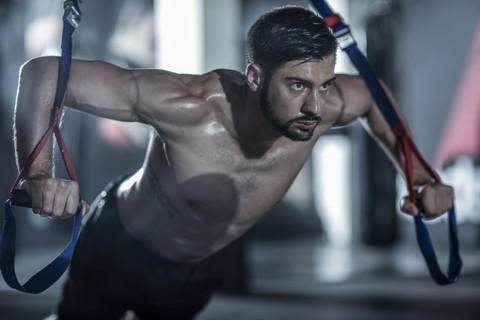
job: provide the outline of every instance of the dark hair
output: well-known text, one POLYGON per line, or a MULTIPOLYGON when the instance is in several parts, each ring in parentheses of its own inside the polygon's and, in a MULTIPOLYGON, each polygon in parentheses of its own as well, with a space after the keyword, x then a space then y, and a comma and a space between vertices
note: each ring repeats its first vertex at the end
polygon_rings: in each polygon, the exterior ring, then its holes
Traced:
POLYGON ((297 6, 283 6, 275 9, 261 16, 251 27, 248 33, 245 56, 247 64, 252 63, 258 64, 266 73, 269 78, 277 68, 284 63, 294 60, 320 60, 336 53, 337 47, 337 42, 324 20, 314 12, 308 9, 297 6))

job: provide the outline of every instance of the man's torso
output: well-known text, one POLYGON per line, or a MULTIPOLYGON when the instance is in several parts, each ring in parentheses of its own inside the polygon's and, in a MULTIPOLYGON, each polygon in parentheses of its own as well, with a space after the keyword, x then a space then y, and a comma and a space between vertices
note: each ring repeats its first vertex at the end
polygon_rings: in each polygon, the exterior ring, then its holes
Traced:
MULTIPOLYGON (((119 205, 120 215, 127 230, 159 254, 171 260, 184 261, 198 261, 217 251, 240 236, 283 197, 307 158, 316 140, 305 142, 295 142, 283 137, 270 141, 259 143, 248 149, 242 141, 234 115, 243 109, 241 74, 227 74, 222 81, 212 76, 199 97, 178 99, 176 103, 189 106, 191 112, 197 112, 195 103, 207 103, 207 113, 196 123, 181 126, 172 134, 153 134, 147 152, 145 163, 139 171, 123 183, 119 190, 119 205)), ((318 126, 316 136, 330 128, 331 123, 318 126)))

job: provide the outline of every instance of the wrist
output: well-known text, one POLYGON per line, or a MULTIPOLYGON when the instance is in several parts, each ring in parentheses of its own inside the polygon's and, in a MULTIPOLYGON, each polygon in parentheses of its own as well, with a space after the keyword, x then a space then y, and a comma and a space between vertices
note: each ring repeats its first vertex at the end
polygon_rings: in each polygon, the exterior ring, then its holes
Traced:
POLYGON ((29 174, 22 178, 19 182, 19 183, 20 189, 24 183, 28 181, 35 180, 46 179, 51 178, 53 177, 51 173, 50 173, 40 172, 42 173, 30 174, 29 174))

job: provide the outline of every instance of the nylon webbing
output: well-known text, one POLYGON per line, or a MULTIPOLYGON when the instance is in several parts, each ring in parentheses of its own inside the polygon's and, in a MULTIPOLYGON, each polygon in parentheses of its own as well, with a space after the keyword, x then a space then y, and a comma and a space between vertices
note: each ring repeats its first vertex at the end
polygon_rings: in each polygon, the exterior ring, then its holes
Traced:
MULTIPOLYGON (((377 105, 399 140, 402 148, 403 157, 402 159, 404 172, 406 179, 409 200, 416 204, 414 187, 412 157, 415 157, 437 182, 441 182, 440 178, 436 172, 431 168, 421 155, 400 119, 393 106, 363 53, 359 49, 349 29, 348 25, 344 23, 340 16, 334 13, 326 2, 322 0, 311 0, 312 3, 323 17, 331 29, 338 42, 341 49, 347 53, 350 59, 364 79, 377 105)), ((423 221, 423 214, 421 209, 418 215, 414 217, 418 244, 427 264, 430 273, 432 277, 438 284, 443 285, 458 282, 460 272, 462 265, 462 261, 459 254, 459 247, 458 234, 455 216, 455 208, 453 205, 448 214, 450 255, 449 259, 448 276, 445 276, 439 268, 434 249, 429 236, 428 231, 423 221)))
POLYGON ((11 188, 10 197, 5 204, 5 215, 2 234, 0 236, 0 268, 5 281, 10 287, 26 293, 40 293, 47 289, 59 279, 68 267, 74 250, 80 229, 82 218, 82 205, 79 206, 73 220, 73 229, 70 241, 60 254, 49 264, 34 275, 22 285, 18 281, 15 270, 15 250, 16 228, 15 216, 11 205, 16 203, 13 194, 24 191, 15 190, 16 186, 23 177, 49 139, 55 134, 56 140, 70 179, 77 181, 75 171, 59 128, 61 108, 67 84, 70 70, 72 50, 72 36, 81 19, 81 13, 77 0, 69 0, 64 3, 63 29, 62 36, 61 53, 55 99, 50 126, 30 155, 11 188))

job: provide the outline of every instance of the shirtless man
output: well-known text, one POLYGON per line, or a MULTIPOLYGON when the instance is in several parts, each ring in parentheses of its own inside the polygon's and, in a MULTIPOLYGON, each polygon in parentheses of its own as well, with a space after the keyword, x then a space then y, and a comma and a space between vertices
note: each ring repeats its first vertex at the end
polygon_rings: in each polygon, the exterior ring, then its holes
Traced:
MULTIPOLYGON (((396 138, 374 102, 363 80, 359 76, 334 75, 336 42, 323 20, 310 11, 299 7, 284 7, 263 15, 251 28, 247 42, 245 74, 227 70, 217 70, 201 75, 181 75, 159 70, 128 70, 100 61, 73 60, 65 101, 66 106, 103 117, 124 121, 137 121, 151 125, 153 131, 144 163, 137 172, 113 183, 100 194, 79 239, 58 312, 60 319, 117 319, 130 308, 142 319, 191 319, 207 302, 212 292, 221 281, 222 268, 230 243, 246 232, 256 221, 282 198, 309 155, 318 138, 333 126, 347 124, 359 117, 394 160, 400 157, 396 138)), ((36 58, 23 66, 19 84, 15 123, 16 151, 20 168, 48 125, 56 83, 58 58, 36 58)), ((20 186, 32 197, 34 212, 45 216, 68 217, 74 215, 79 199, 78 183, 53 178, 51 148, 45 148, 20 186)), ((433 182, 429 175, 417 167, 414 181, 423 188, 421 195, 427 219, 435 217, 450 209, 453 199, 453 188, 433 182)), ((415 204, 405 201, 401 209, 410 214, 418 213, 415 204)))

